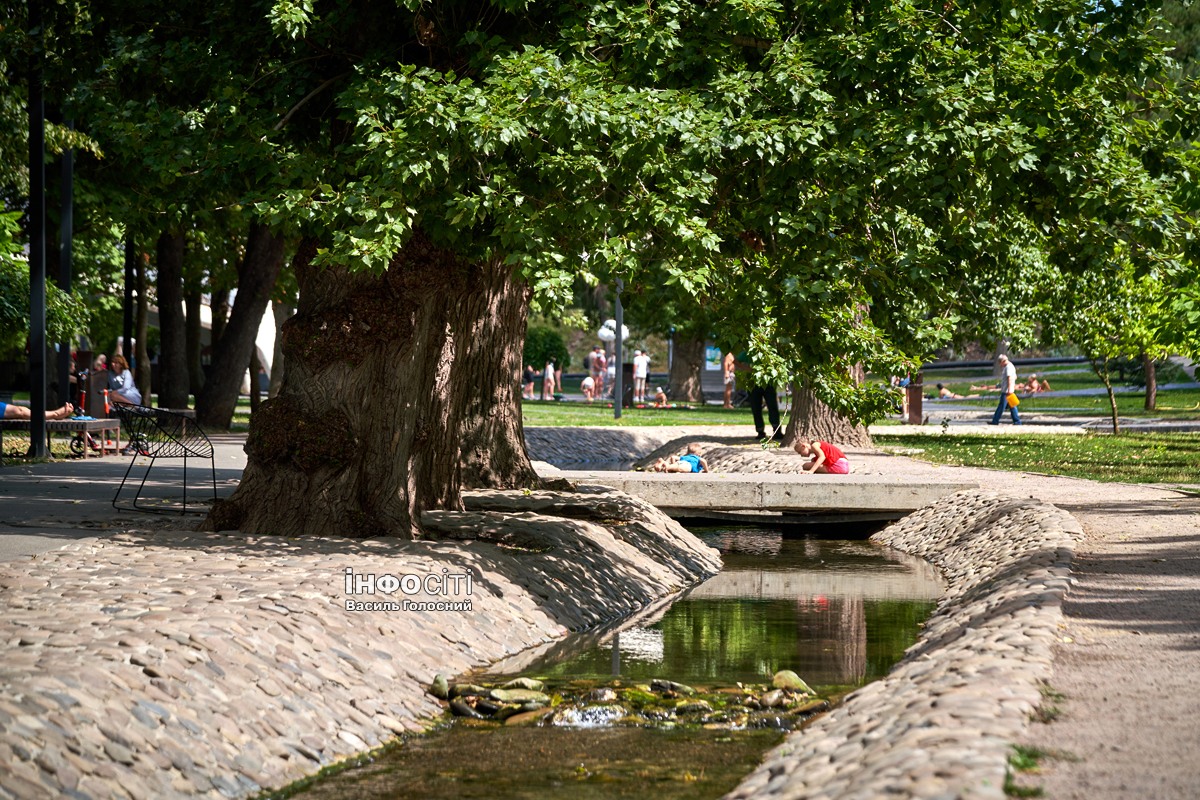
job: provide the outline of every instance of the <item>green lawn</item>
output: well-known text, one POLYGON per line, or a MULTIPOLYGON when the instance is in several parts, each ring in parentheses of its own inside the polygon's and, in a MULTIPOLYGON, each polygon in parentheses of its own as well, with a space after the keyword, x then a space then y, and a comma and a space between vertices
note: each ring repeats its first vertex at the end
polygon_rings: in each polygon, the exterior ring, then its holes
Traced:
MULTIPOLYGON (((1158 392, 1155 411, 1144 410, 1144 392, 1121 393, 1116 395, 1119 418, 1125 418, 1200 419, 1200 389, 1178 389, 1158 392)), ((1107 394, 1080 396, 1040 396, 1022 397, 1019 408, 1021 412, 1034 412, 1070 415, 1096 416, 1107 418, 1111 412, 1107 394)), ((957 404, 993 409, 997 402, 997 395, 993 394, 982 399, 953 401, 957 404)))
POLYGON ((1200 484, 1200 434, 1180 433, 1142 433, 1116 436, 1098 433, 1063 435, 950 435, 876 435, 875 444, 884 449, 899 447, 920 460, 955 466, 974 466, 1076 477, 1108 482, 1200 484))
POLYGON ((749 433, 753 433, 753 423, 749 408, 727 410, 717 405, 656 409, 652 407, 623 409, 621 419, 615 421, 613 408, 607 403, 536 401, 524 400, 522 406, 524 425, 528 427, 561 426, 659 426, 714 425, 748 426, 749 433))

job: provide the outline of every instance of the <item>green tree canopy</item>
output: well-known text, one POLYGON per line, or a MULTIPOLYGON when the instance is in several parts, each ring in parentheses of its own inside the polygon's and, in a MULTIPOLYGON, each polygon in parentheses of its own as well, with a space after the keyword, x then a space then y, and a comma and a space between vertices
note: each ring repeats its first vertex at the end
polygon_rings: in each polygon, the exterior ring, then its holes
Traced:
MULTIPOLYGON (((481 387, 511 386, 530 296, 565 298, 580 272, 667 281, 706 297, 726 343, 749 342, 757 370, 803 381, 838 409, 864 419, 880 412, 886 397, 849 379, 856 364, 882 374, 902 372, 948 337, 958 318, 984 309, 1001 324, 1031 271, 1107 272, 1122 264, 1168 272, 1196 255, 1179 185, 1189 179, 1175 143, 1198 119, 1178 98, 1150 5, 1108 0, 852 2, 754 0, 721 4, 634 3, 606 0, 577 4, 476 0, 177 4, 99 0, 83 3, 91 26, 73 39, 82 69, 58 73, 87 130, 116 164, 131 164, 151 214, 222 205, 250 208, 262 220, 299 231, 299 309, 283 340, 299 364, 276 405, 265 407, 242 497, 281 487, 296 495, 269 503, 285 516, 319 495, 324 506, 286 523, 309 529, 348 519, 363 532, 413 526, 419 509, 456 503, 460 484, 511 485, 531 480, 511 391, 481 395, 481 387), (337 431, 327 442, 284 434, 299 424, 337 431), (380 379, 394 362, 406 365, 403 382, 380 379), (372 444, 380 428, 394 432, 385 450, 372 444)), ((252 526, 284 525, 281 515, 252 526)))

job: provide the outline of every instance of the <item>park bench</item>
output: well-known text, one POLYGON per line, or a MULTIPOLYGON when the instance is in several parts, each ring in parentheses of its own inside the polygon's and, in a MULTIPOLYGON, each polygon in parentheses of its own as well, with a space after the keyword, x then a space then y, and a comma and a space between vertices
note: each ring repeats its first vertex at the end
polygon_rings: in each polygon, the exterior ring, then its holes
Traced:
MULTIPOLYGON (((77 455, 87 457, 91 448, 87 446, 87 439, 90 434, 98 434, 98 449, 95 455, 103 455, 106 449, 110 449, 117 453, 120 449, 121 422, 117 419, 70 419, 46 421, 47 448, 54 433, 74 433, 77 440, 72 442, 72 451, 77 455), (110 439, 113 444, 108 446, 110 439)), ((3 435, 6 430, 24 431, 28 433, 31 429, 31 420, 7 419, 0 421, 0 463, 3 463, 4 456, 3 435)))
MULTIPOLYGON (((135 405, 120 404, 112 407, 126 429, 127 438, 134 452, 124 477, 112 502, 114 508, 159 513, 187 513, 187 462, 189 458, 209 459, 212 478, 213 501, 216 498, 215 457, 212 443, 194 419, 194 414, 181 411, 135 405), (146 481, 157 460, 183 458, 183 508, 138 504, 146 481), (130 473, 139 456, 147 456, 150 460, 131 505, 121 505, 119 500, 130 473)), ((207 512, 206 507, 192 509, 194 513, 207 512)))

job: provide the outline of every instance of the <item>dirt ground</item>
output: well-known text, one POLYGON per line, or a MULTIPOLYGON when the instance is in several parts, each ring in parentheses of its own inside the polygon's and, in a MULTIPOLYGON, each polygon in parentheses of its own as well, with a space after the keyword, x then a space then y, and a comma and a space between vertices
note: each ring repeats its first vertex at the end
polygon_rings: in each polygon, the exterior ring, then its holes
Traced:
POLYGON ((1055 655, 1054 671, 1042 709, 1043 719, 1033 722, 1022 745, 1048 752, 1035 772, 1016 776, 1019 787, 1041 787, 1044 797, 1060 800, 1194 799, 1200 794, 1200 495, 1161 488, 970 468, 938 467, 904 457, 856 453, 856 471, 910 475, 953 475, 1011 495, 1036 497, 1068 511, 1080 521, 1086 533, 1076 550, 1073 586, 1064 607, 1065 617, 1055 655))

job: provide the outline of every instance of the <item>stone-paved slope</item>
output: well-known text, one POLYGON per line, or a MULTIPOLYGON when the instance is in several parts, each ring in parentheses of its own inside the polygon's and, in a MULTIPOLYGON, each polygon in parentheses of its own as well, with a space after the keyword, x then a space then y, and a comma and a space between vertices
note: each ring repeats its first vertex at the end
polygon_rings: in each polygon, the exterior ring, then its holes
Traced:
POLYGON ((292 782, 323 765, 380 744, 398 733, 414 730, 442 709, 423 689, 436 672, 456 674, 643 606, 719 570, 719 556, 667 517, 639 501, 594 487, 583 504, 577 495, 498 493, 473 496, 474 512, 433 514, 427 522, 455 540, 435 542, 361 541, 155 531, 83 541, 0 569, 0 797, 236 797, 292 782), (470 612, 433 610, 349 611, 347 599, 402 602, 404 593, 347 596, 347 568, 358 574, 434 577, 434 595, 414 595, 412 601, 471 601, 470 612), (470 572, 472 595, 438 595, 436 578, 470 572))

